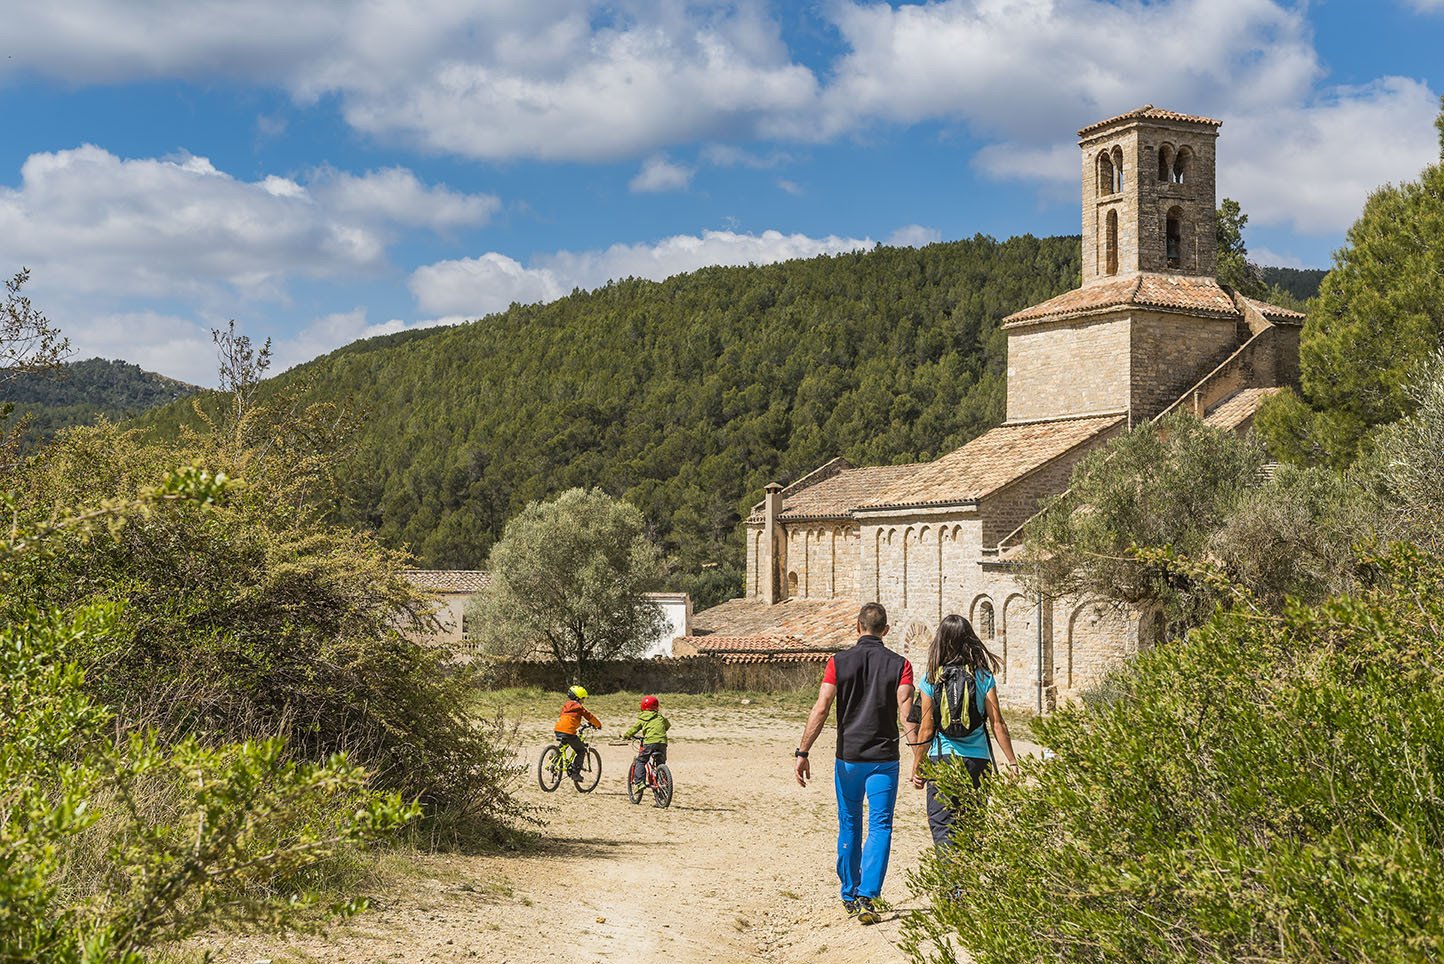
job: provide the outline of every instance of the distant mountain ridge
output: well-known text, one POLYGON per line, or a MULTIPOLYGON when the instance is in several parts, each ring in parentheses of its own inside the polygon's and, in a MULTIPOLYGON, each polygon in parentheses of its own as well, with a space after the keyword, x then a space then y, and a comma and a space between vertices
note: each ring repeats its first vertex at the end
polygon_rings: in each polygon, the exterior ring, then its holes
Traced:
POLYGON ((0 383, 0 403, 9 402, 16 406, 11 419, 29 415, 27 442, 32 445, 46 441, 64 428, 92 423, 100 415, 116 421, 132 418, 148 410, 200 391, 199 387, 142 369, 137 365, 119 360, 97 358, 67 364, 53 372, 21 374, 0 383))

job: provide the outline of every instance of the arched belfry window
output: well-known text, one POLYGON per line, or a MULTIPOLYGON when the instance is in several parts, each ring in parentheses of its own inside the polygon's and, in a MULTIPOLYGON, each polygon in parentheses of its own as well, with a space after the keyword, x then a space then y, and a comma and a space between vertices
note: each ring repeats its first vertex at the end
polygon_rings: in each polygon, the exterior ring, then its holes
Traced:
POLYGON ((1115 171, 1112 159, 1108 153, 1104 152, 1098 156, 1097 165, 1098 169, 1097 186, 1099 195, 1107 195, 1115 192, 1115 171))
POLYGON ((1115 147, 1112 151, 1113 181, 1113 192, 1118 193, 1122 191, 1124 187, 1124 171, 1123 156, 1121 148, 1115 147))
POLYGON ((1160 183, 1172 183, 1172 169, 1174 156, 1172 147, 1166 143, 1158 147, 1158 173, 1157 178, 1160 183))
POLYGON ((1192 152, 1185 148, 1180 148, 1174 160, 1172 167, 1172 182, 1178 184, 1184 184, 1189 175, 1192 161, 1192 152))
POLYGON ((1178 207, 1173 207, 1167 213, 1165 220, 1165 241, 1167 265, 1170 268, 1179 268, 1181 264, 1182 238, 1182 209, 1178 207))
POLYGON ((1118 271, 1118 216, 1116 210, 1110 210, 1107 215, 1106 222, 1105 251, 1105 274, 1114 276, 1118 271))

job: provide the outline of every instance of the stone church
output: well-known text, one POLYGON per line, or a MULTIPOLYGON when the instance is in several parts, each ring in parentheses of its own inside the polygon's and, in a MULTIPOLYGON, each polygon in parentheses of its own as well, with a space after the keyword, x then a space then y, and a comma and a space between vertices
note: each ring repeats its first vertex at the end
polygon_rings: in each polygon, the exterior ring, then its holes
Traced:
POLYGON ((934 462, 893 466, 855 466, 837 458, 785 487, 774 483, 746 522, 747 595, 696 615, 687 646, 710 653, 817 654, 851 643, 851 618, 862 601, 883 602, 894 627, 887 641, 923 668, 932 630, 946 613, 965 614, 1005 665, 997 680, 1003 705, 1045 712, 1099 678, 1109 666, 1148 645, 1156 629, 1148 615, 1123 613, 1092 599, 1039 597, 1022 583, 1016 557, 1020 529, 1046 497, 1062 492, 1078 459, 1132 426, 1182 408, 1215 425, 1245 432, 1264 397, 1298 380, 1298 341, 1303 315, 1246 297, 1217 282, 1215 147, 1221 121, 1158 109, 1149 105, 1080 130, 1082 180, 1082 283, 1079 288, 1009 316, 1002 325, 1008 339, 1005 422, 934 462))

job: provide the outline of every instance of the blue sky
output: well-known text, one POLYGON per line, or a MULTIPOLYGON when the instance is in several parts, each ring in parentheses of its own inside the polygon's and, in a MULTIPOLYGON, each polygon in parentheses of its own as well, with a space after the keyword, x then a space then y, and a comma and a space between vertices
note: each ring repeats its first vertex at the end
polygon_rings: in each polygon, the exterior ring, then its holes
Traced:
POLYGON ((1433 122, 1444 82, 1444 0, 1154 0, 965 0, 895 5, 861 0, 595 3, 524 0, 68 0, 9 9, 0 41, 0 273, 31 267, 30 295, 71 338, 77 357, 119 357, 188 381, 214 382, 209 330, 233 318, 248 335, 273 338, 281 368, 367 335, 471 318, 628 275, 659 278, 708 264, 762 262, 890 243, 1078 232, 1077 128, 1146 103, 1221 118, 1219 192, 1245 205, 1251 254, 1262 263, 1326 267, 1371 188, 1411 177, 1440 154, 1433 122))

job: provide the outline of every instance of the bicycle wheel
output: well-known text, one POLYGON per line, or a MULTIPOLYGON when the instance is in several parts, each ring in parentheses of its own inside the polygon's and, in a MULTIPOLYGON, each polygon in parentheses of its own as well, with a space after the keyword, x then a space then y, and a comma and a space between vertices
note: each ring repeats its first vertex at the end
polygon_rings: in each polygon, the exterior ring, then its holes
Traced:
POLYGON ((629 767, 626 779, 628 796, 632 804, 639 804, 645 791, 645 783, 639 783, 635 782, 635 763, 629 767))
POLYGON ((538 761, 537 770, 537 777, 540 788, 546 792, 552 792, 556 790, 561 780, 562 770, 560 749, 555 745, 548 745, 542 752, 538 761))
POLYGON ((599 752, 594 748, 589 747, 584 758, 579 778, 574 782, 578 792, 589 793, 595 789, 599 782, 601 774, 601 758, 599 752))
POLYGON ((668 767, 663 764, 656 767, 656 783, 654 789, 654 798, 656 806, 664 808, 669 807, 672 800, 674 786, 672 776, 668 767))

